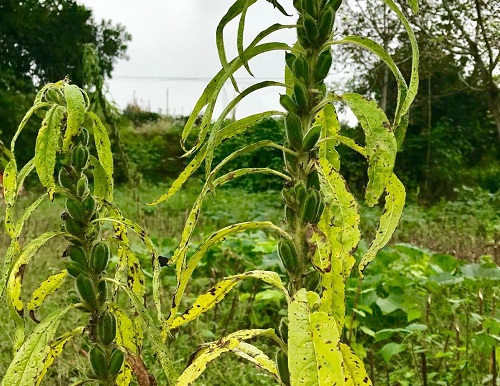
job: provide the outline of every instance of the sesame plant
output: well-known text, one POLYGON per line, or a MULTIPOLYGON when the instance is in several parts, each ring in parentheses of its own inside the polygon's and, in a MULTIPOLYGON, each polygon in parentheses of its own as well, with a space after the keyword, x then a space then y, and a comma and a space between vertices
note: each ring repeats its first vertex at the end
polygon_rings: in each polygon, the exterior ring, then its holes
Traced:
POLYGON ((133 253, 129 240, 128 231, 133 230, 145 244, 151 255, 154 274, 153 294, 160 314, 158 255, 151 241, 138 225, 122 216, 118 208, 113 205, 113 160, 107 131, 96 114, 89 110, 89 98, 82 89, 64 80, 43 87, 36 96, 33 106, 24 117, 11 143, 10 160, 4 171, 4 189, 6 206, 5 229, 11 240, 0 277, 0 292, 6 295, 11 317, 16 327, 13 343, 14 357, 2 381, 1 386, 24 385, 39 385, 50 367, 70 340, 78 340, 76 355, 86 355, 90 359, 87 374, 73 384, 129 385, 134 373, 137 379, 150 379, 140 355, 144 338, 144 325, 164 372, 171 377, 172 369, 157 325, 144 309, 145 278, 138 259, 133 253), (58 238, 67 245, 62 255, 63 267, 48 267, 47 271, 61 270, 57 273, 49 276, 29 295, 23 285, 23 280, 39 250, 52 240, 58 238), (44 200, 65 202, 60 224, 54 224, 54 229, 24 243, 23 229, 28 219, 44 200), (16 161, 16 142, 26 123, 35 114, 43 118, 36 141, 34 158, 19 170, 16 161), (34 171, 46 192, 19 214, 18 192, 26 177, 34 171), (48 298, 57 296, 56 291, 68 283, 73 281, 74 295, 63 296, 60 309, 48 315, 44 308, 48 298), (60 332, 63 319, 70 330, 60 332), (117 251, 112 259, 110 246, 117 251))
MULTIPOLYGON (((385 204, 374 239, 358 265, 359 275, 390 239, 401 217, 405 199, 405 188, 393 172, 396 155, 404 139, 410 106, 418 90, 418 50, 414 34, 402 10, 391 0, 381 0, 399 17, 409 36, 413 52, 411 77, 408 84, 393 60, 379 44, 367 37, 348 36, 337 40, 334 33, 335 15, 343 0, 294 0, 293 5, 299 16, 295 24, 288 25, 274 24, 260 33, 246 47, 243 40, 247 11, 258 0, 236 0, 219 23, 216 33, 218 50, 222 68, 206 87, 187 122, 182 134, 182 144, 191 161, 165 194, 151 204, 158 204, 174 195, 197 169, 205 165, 205 183, 188 216, 178 247, 166 264, 175 268, 177 283, 170 313, 162 322, 163 337, 167 338, 170 331, 181 327, 214 307, 241 281, 251 279, 261 280, 283 292, 288 304, 287 317, 283 318, 277 331, 273 328, 236 331, 214 342, 205 344, 191 357, 187 367, 177 380, 179 386, 193 384, 208 364, 225 352, 232 352, 268 372, 282 385, 366 385, 371 383, 362 362, 342 339, 345 322, 345 283, 356 264, 353 254, 360 240, 358 200, 350 192, 341 172, 341 160, 337 151, 337 146, 346 146, 366 158, 368 181, 363 201, 369 206, 377 205, 383 197, 385 204), (267 221, 250 221, 230 225, 213 233, 194 250, 190 250, 190 241, 200 215, 204 198, 229 181, 253 173, 273 174, 283 179, 282 195, 286 220, 283 226, 267 221), (225 278, 200 296, 185 310, 182 301, 192 275, 208 250, 229 235, 255 229, 265 229, 279 238, 278 252, 287 274, 284 282, 277 272, 256 270, 225 278), (333 61, 332 47, 340 44, 353 44, 368 50, 382 59, 392 72, 398 84, 397 106, 391 121, 374 101, 354 93, 340 94, 328 91, 325 81, 333 61), (250 126, 270 116, 283 116, 287 135, 283 143, 263 140, 236 150, 214 166, 214 150, 224 141, 243 132, 250 126), (284 52, 285 83, 265 81, 239 91, 234 75, 242 66, 251 74, 250 62, 254 57, 272 51, 284 52), (285 111, 264 111, 224 125, 224 120, 232 109, 248 95, 266 87, 282 87, 280 101, 285 111), (283 150, 284 166, 282 170, 267 168, 243 168, 222 175, 221 171, 237 157, 262 148, 273 148, 283 150), (336 111, 339 103, 349 107, 359 120, 365 135, 365 143, 359 144, 342 134, 336 111), (224 29, 229 22, 239 17, 236 58, 227 60, 223 35, 224 29), (222 87, 229 80, 239 92, 218 117, 214 117, 214 108, 222 87), (263 40, 280 29, 296 29, 297 41, 295 45, 263 40), (260 336, 276 342, 278 349, 275 360, 248 341, 260 336), (196 120, 204 109, 196 139, 189 142, 196 120)), ((287 10, 275 0, 267 0, 285 15, 287 10)), ((408 0, 412 10, 417 12, 417 0, 408 0)))

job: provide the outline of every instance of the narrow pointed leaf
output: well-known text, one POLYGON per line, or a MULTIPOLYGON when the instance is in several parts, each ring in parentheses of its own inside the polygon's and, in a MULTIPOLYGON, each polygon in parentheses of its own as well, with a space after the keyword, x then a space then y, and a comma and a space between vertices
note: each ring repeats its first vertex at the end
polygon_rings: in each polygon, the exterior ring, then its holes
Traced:
MULTIPOLYGON (((113 308, 113 312, 116 317, 117 327, 116 344, 127 349, 127 352, 131 352, 137 354, 142 347, 142 327, 134 323, 124 312, 117 308, 113 308)), ((129 355, 128 355, 116 380, 117 386, 128 386, 130 383, 133 377, 131 365, 128 363, 129 359, 129 355)))
POLYGON ((268 372, 272 375, 277 379, 279 378, 278 371, 275 362, 268 356, 258 348, 252 345, 245 342, 240 342, 240 344, 235 348, 231 350, 233 353, 246 360, 249 361, 258 367, 268 372))
POLYGON ((21 347, 17 352, 13 360, 9 366, 3 379, 1 386, 32 386, 38 379, 41 374, 44 370, 46 358, 51 353, 51 342, 59 325, 61 319, 73 306, 69 306, 62 310, 56 312, 47 317, 38 325, 35 328, 21 347))
POLYGON ((47 113, 44 119, 36 140, 35 151, 35 159, 36 171, 43 186, 48 190, 51 201, 55 185, 54 172, 56 159, 56 155, 61 128, 62 121, 65 109, 61 106, 53 106, 47 113))
POLYGON ((363 269, 373 260, 378 252, 388 243, 401 219, 405 202, 406 194, 404 186, 398 178, 393 173, 386 188, 387 194, 385 200, 384 213, 382 214, 375 238, 372 242, 369 248, 363 256, 359 266, 359 271, 362 277, 363 269))
POLYGON ((342 358, 339 348, 340 337, 335 320, 325 312, 312 310, 315 304, 311 304, 311 294, 307 293, 305 289, 301 289, 296 293, 288 311, 289 324, 288 341, 288 352, 291 386, 322 386, 341 385, 345 382, 342 365, 342 358))
POLYGON ((224 353, 231 351, 238 347, 241 342, 259 336, 269 336, 274 333, 274 330, 271 329, 267 330, 244 330, 233 333, 210 344, 206 345, 200 349, 192 363, 187 367, 178 379, 177 386, 185 386, 193 384, 203 372, 208 364, 224 353))
POLYGON ((97 152, 99 161, 107 175, 109 181, 113 181, 113 159, 111 150, 111 146, 107 130, 97 115, 89 111, 86 113, 91 120, 93 124, 93 133, 97 152))
POLYGON ((240 20, 238 25, 237 38, 237 48, 238 54, 243 63, 243 65, 249 74, 253 77, 253 75, 249 67, 248 62, 245 56, 244 49, 244 31, 246 19, 246 15, 248 10, 250 6, 256 2, 256 0, 247 0, 243 9, 241 13, 240 20))
POLYGON ((114 185, 112 177, 107 173, 98 159, 91 155, 89 159, 91 164, 93 168, 94 186, 94 190, 93 192, 96 197, 109 202, 113 202, 113 185, 114 185))
POLYGON ((171 329, 177 328, 182 325, 190 321, 195 319, 203 313, 213 308, 218 303, 241 281, 248 278, 257 278, 282 290, 288 299, 288 292, 285 288, 278 274, 274 272, 257 270, 258 271, 250 271, 246 273, 225 278, 214 286, 208 291, 197 298, 193 305, 181 315, 172 320, 172 322, 167 326, 171 329))
POLYGON ((17 195, 17 165, 15 159, 12 158, 6 166, 3 172, 3 179, 4 199, 7 205, 10 206, 14 205, 15 199, 17 195))
POLYGON ((370 101, 363 97, 357 94, 344 94, 341 99, 350 107, 352 111, 359 120, 365 133, 367 157, 369 165, 368 170, 368 177, 369 179, 365 195, 366 202, 368 206, 372 206, 376 204, 383 193, 391 175, 393 170, 397 151, 397 143, 391 126, 384 113, 374 101, 370 101))
POLYGON ((63 89, 67 107, 67 125, 63 140, 63 145, 62 149, 64 153, 70 150, 73 140, 78 134, 85 117, 85 101, 82 90, 77 85, 71 85, 66 83, 63 89))
POLYGON ((44 281, 40 285, 33 293, 30 300, 27 304, 26 308, 29 313, 33 319, 35 319, 34 314, 37 309, 42 305, 46 297, 54 293, 60 288, 64 281, 68 273, 66 270, 62 270, 62 271, 56 274, 51 276, 44 281))

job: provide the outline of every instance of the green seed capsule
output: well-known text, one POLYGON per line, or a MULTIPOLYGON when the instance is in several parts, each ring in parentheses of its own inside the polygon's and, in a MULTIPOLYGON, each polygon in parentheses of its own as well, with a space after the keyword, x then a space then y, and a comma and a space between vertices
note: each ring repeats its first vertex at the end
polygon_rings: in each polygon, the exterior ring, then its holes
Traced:
POLYGON ((85 128, 81 128, 78 138, 80 142, 81 142, 84 147, 88 146, 89 140, 89 131, 85 128))
POLYGON ((335 12, 331 7, 328 7, 322 12, 319 24, 319 35, 321 39, 325 39, 326 38, 332 33, 334 24, 335 12))
POLYGON ((285 209, 285 219, 287 224, 290 229, 294 230, 295 228, 295 211, 291 208, 287 206, 285 209))
POLYGON ((309 68, 307 60, 303 55, 299 55, 296 59, 293 64, 292 68, 292 72, 295 77, 295 78, 300 79, 305 83, 307 83, 309 79, 309 68))
POLYGON ((99 304, 103 305, 106 302, 107 298, 107 285, 106 281, 102 280, 98 283, 97 290, 98 288, 98 296, 99 304))
POLYGON ((89 156, 89 152, 88 148, 84 146, 80 143, 72 150, 71 159, 72 165, 78 170, 83 170, 87 168, 88 166, 89 156))
POLYGON ((306 193, 306 187, 302 181, 300 181, 300 182, 296 184, 294 188, 297 201, 300 203, 304 200, 306 193))
MULTIPOLYGON (((285 164, 287 170, 291 175, 296 174, 296 173, 298 169, 298 162, 297 158, 293 155, 287 152, 284 152, 285 164)), ((290 144, 286 142, 285 146, 290 149, 290 144)))
POLYGON ((60 169, 59 174, 59 178, 58 176, 60 186, 63 188, 68 189, 70 192, 74 192, 74 188, 75 182, 74 178, 70 175, 64 167, 60 169))
POLYGON ((299 117, 293 113, 289 113, 285 118, 285 126, 286 136, 288 141, 294 150, 300 151, 302 148, 302 123, 299 117))
POLYGON ((82 206, 86 213, 87 217, 88 218, 92 217, 92 216, 95 212, 97 208, 97 205, 95 199, 90 195, 89 195, 82 201, 82 206))
POLYGON ((298 267, 298 259, 297 254, 294 243, 290 240, 284 238, 279 241, 278 246, 278 254, 286 270, 290 272, 295 272, 298 267))
POLYGON ((335 11, 337 11, 340 6, 341 5, 343 0, 329 0, 326 6, 326 7, 330 7, 335 11))
POLYGON ((313 17, 314 18, 317 16, 318 12, 318 8, 317 1, 315 0, 302 0, 302 6, 303 12, 313 17))
POLYGON ((315 216, 312 223, 317 224, 320 220, 325 208, 325 203, 324 199, 320 197, 320 199, 316 215, 315 216))
POLYGON ((280 379, 284 385, 289 386, 290 384, 290 377, 288 363, 288 358, 286 354, 280 349, 277 353, 276 358, 276 362, 280 379))
POLYGON ((302 47, 306 49, 310 47, 311 43, 308 38, 305 31, 304 22, 303 16, 300 16, 297 21, 298 28, 297 29, 297 37, 299 42, 302 47))
POLYGON ((332 63, 332 54, 330 49, 326 49, 320 54, 318 58, 317 64, 314 70, 314 77, 315 83, 322 82, 327 76, 331 67, 332 63))
POLYGON ((103 242, 99 242, 93 246, 91 253, 90 260, 90 267, 94 270, 96 274, 100 274, 106 269, 110 255, 110 251, 108 246, 103 242))
POLYGON ((313 188, 319 191, 320 191, 320 182, 319 175, 317 171, 318 170, 312 170, 307 177, 307 188, 313 188))
POLYGON ((288 317, 287 319, 286 317, 281 319, 279 327, 279 334, 283 341, 286 343, 288 342, 288 317))
POLYGON ((99 338, 104 345, 108 346, 115 340, 116 336, 116 320, 115 315, 108 311, 104 311, 99 317, 97 323, 97 333, 99 338))
POLYGON ((93 346, 89 352, 89 360, 93 371, 97 378, 101 380, 106 380, 108 375, 108 369, 105 352, 98 346, 93 346))
POLYGON ((68 255, 71 260, 79 265, 83 267, 87 267, 87 260, 85 252, 81 247, 73 245, 68 246, 68 255))
POLYGON ((280 95, 280 103, 285 109, 286 110, 291 113, 298 114, 299 109, 298 107, 289 95, 283 94, 284 95, 280 95))
POLYGON ((88 196, 89 192, 88 184, 88 180, 86 176, 83 176, 78 180, 76 190, 76 194, 83 199, 84 199, 88 196))
POLYGON ((307 291, 316 291, 321 281, 321 275, 316 271, 311 271, 305 278, 304 283, 304 287, 305 287, 307 291))
POLYGON ((294 194, 294 190, 291 188, 284 188, 281 192, 282 198, 284 203, 288 206, 292 206, 296 204, 295 196, 294 194))
POLYGON ((64 263, 64 265, 69 274, 74 277, 77 278, 81 275, 85 274, 84 269, 81 265, 75 262, 71 261, 68 261, 64 263))
POLYGON ((85 215, 85 211, 81 203, 77 200, 72 198, 68 198, 66 201, 66 209, 67 211, 73 219, 79 222, 81 222, 85 221, 86 217, 85 215))
POLYGON ((82 300, 90 306, 93 307, 96 299, 93 287, 93 284, 91 280, 88 276, 82 274, 77 277, 76 282, 76 287, 79 294, 82 300))
POLYGON ((299 108, 303 108, 307 106, 308 102, 308 91, 306 87, 301 83, 296 83, 294 86, 294 91, 293 96, 295 101, 299 108))
POLYGON ((297 10, 297 12, 298 10, 300 14, 301 13, 303 12, 302 1, 303 0, 293 0, 293 5, 297 10))
POLYGON ((322 129, 322 125, 316 125, 309 129, 309 130, 304 137, 303 142, 303 147, 305 151, 310 151, 315 148, 321 136, 322 129))
POLYGON ((296 57, 294 54, 287 52, 285 52, 285 60, 288 67, 291 71, 293 68, 293 64, 296 59, 296 57))
POLYGON ((115 349, 112 353, 109 360, 108 371, 108 379, 113 382, 116 378, 124 362, 125 357, 123 352, 117 348, 115 348, 115 349))
POLYGON ((85 230, 83 225, 82 224, 71 217, 68 217, 65 222, 64 226, 66 231, 70 234, 74 236, 79 239, 82 239, 85 233, 85 230))
POLYGON ((312 43, 316 43, 318 39, 319 35, 319 30, 318 25, 315 19, 311 16, 307 14, 303 14, 303 21, 304 31, 308 41, 312 43))
POLYGON ((314 189, 309 189, 306 194, 304 201, 302 203, 300 214, 300 218, 303 223, 312 223, 316 218, 318 210, 319 200, 319 193, 314 189))

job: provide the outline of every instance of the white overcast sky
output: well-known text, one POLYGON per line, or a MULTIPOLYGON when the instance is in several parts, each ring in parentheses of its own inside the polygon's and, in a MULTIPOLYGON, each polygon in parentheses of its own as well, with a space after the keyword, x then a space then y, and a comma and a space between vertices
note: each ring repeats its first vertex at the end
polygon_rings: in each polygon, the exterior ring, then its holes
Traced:
MULTIPOLYGON (((191 111, 209 80, 220 68, 215 42, 215 30, 219 21, 234 0, 77 0, 93 10, 96 20, 105 19, 124 25, 132 37, 127 53, 130 59, 118 61, 109 83, 111 95, 122 109, 136 97, 140 105, 155 112, 162 111, 164 114, 167 106, 167 89, 169 94, 168 113, 188 115, 191 111), (199 78, 191 81, 185 78, 199 78), (170 80, 161 78, 177 78, 170 80)), ((260 1, 250 9, 247 17, 246 44, 259 32, 277 21, 286 24, 294 24, 296 17, 283 17, 269 2, 260 1)), ((258 79, 267 78, 283 81, 284 54, 281 52, 266 54, 250 63, 252 71, 258 79)), ((274 87, 267 90, 257 92, 237 108, 237 116, 273 109, 280 109, 278 98, 279 88, 274 87)), ((235 41, 237 23, 232 22, 227 31, 228 50, 232 57, 236 52, 235 41)), ((218 107, 229 102, 236 94, 229 83, 221 94, 221 101, 218 107)), ((276 39, 292 44, 295 40, 294 33, 287 31, 279 32, 274 35, 276 39)), ((241 89, 255 82, 246 72, 240 71, 236 77, 242 78, 241 89)), ((292 10, 291 1, 285 1, 288 10, 292 10)))

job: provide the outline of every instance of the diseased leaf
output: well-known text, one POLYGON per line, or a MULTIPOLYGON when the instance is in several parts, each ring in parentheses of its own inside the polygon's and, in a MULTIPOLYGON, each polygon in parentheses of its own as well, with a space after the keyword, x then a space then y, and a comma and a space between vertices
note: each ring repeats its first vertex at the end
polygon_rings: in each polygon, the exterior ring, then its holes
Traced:
POLYGON ((4 199, 7 205, 10 206, 14 205, 15 199, 17 195, 17 166, 16 162, 13 157, 8 163, 5 168, 3 172, 3 181, 4 199))
POLYGON ((191 364, 186 368, 177 381, 177 386, 184 386, 191 385, 203 372, 208 364, 224 353, 231 351, 239 347, 240 343, 245 340, 251 339, 258 336, 271 336, 275 335, 273 328, 266 330, 246 330, 238 331, 218 340, 219 341, 204 345, 197 353, 191 364))
POLYGON ((309 252, 312 256, 311 257, 311 261, 315 268, 324 274, 330 272, 332 268, 332 252, 331 248, 330 243, 326 234, 317 226, 309 223, 306 232, 306 238, 310 248, 309 252))
POLYGON ((396 157, 397 145, 395 137, 390 124, 385 114, 374 101, 370 101, 358 94, 344 94, 341 98, 351 109, 360 122, 365 134, 367 158, 369 163, 368 174, 369 179, 365 195, 366 203, 369 206, 374 206, 378 201, 385 189, 393 170, 396 157))
POLYGON ((26 124, 34 113, 38 110, 43 108, 52 106, 53 104, 52 103, 36 102, 25 115, 22 120, 17 129, 16 133, 15 133, 11 142, 11 146, 10 149, 12 154, 16 153, 15 152, 15 145, 19 136, 24 128, 26 124))
POLYGON ((15 355, 13 360, 9 366, 3 379, 1 386, 33 386, 45 368, 45 363, 52 350, 51 343, 61 319, 73 306, 69 306, 46 317, 39 325, 38 324, 15 355))
MULTIPOLYGON (((121 310, 113 307, 112 312, 116 316, 117 326, 116 344, 127 349, 127 351, 135 354, 139 353, 142 346, 143 337, 142 334, 142 325, 135 323, 121 310)), ((118 386, 128 386, 132 378, 132 368, 129 362, 130 355, 126 355, 126 359, 118 376, 116 382, 118 386)))
POLYGON ((172 320, 168 325, 168 329, 175 329, 188 322, 197 318, 203 313, 211 309, 225 297, 241 280, 249 278, 257 278, 282 290, 287 298, 289 297, 288 292, 285 288, 278 274, 274 272, 257 270, 258 271, 250 271, 243 274, 231 276, 226 278, 219 282, 208 291, 197 298, 195 302, 181 315, 172 320))
POLYGON ((404 186, 396 175, 392 174, 386 189, 387 193, 385 200, 384 212, 381 217, 375 238, 369 248, 363 256, 359 266, 359 271, 362 278, 363 276, 363 271, 368 264, 373 260, 378 252, 388 243, 400 221, 403 211, 405 202, 406 194, 404 186))
POLYGON ((63 145, 62 149, 64 153, 70 150, 74 137, 76 137, 80 131, 80 128, 84 120, 86 108, 85 107, 85 100, 83 95, 83 91, 78 86, 65 83, 63 89, 67 107, 67 125, 63 140, 63 145))
POLYGON ((340 350, 342 354, 343 358, 343 366, 345 377, 346 377, 345 386, 370 386, 373 384, 369 378, 363 363, 355 354, 348 345, 340 342, 340 350))
POLYGON ((35 312, 43 303, 46 297, 52 294, 60 288, 64 281, 68 273, 66 270, 62 270, 61 272, 51 276, 44 281, 40 285, 33 293, 30 300, 27 305, 26 308, 30 315, 32 319, 36 321, 35 312))
POLYGON ((316 293, 307 293, 305 289, 301 289, 295 295, 293 300, 288 309, 289 326, 288 339, 288 352, 291 386, 324 386, 341 385, 345 382, 342 365, 342 358, 339 348, 340 335, 335 320, 325 312, 313 310, 317 305, 310 300, 317 298, 316 293))
POLYGON ((59 337, 50 343, 50 350, 44 361, 42 370, 39 376, 37 381, 36 386, 39 386, 47 372, 48 368, 52 365, 54 361, 62 352, 66 344, 73 338, 78 335, 83 333, 85 327, 79 327, 59 337))
POLYGON ((62 120, 64 116, 65 107, 54 105, 47 113, 44 118, 36 140, 35 151, 35 160, 36 170, 41 183, 48 191, 50 200, 52 201, 55 187, 54 170, 55 169, 56 155, 61 128, 62 120))
POLYGON ((90 111, 86 113, 91 120, 93 124, 93 133, 97 152, 99 161, 107 175, 109 181, 113 181, 113 159, 111 150, 111 146, 107 130, 97 115, 90 111))
POLYGON ((97 158, 91 155, 90 155, 89 159, 93 169, 94 185, 94 189, 93 193, 95 197, 99 198, 106 201, 111 202, 113 201, 113 181, 112 177, 106 172, 101 164, 97 158))
POLYGON ((258 367, 268 372, 272 375, 277 379, 279 379, 278 371, 275 362, 271 359, 264 353, 258 348, 252 345, 245 342, 241 342, 236 348, 230 350, 235 354, 244 359, 254 364, 258 367))
POLYGON ((337 141, 333 138, 337 136, 341 128, 335 108, 332 104, 327 104, 317 115, 315 118, 315 124, 322 126, 322 133, 321 138, 330 138, 332 139, 320 143, 319 148, 319 156, 328 160, 336 170, 340 170, 340 157, 336 149, 337 141))

